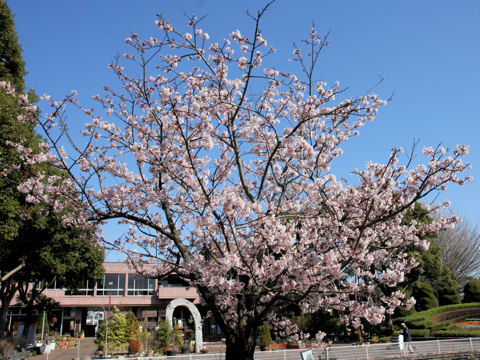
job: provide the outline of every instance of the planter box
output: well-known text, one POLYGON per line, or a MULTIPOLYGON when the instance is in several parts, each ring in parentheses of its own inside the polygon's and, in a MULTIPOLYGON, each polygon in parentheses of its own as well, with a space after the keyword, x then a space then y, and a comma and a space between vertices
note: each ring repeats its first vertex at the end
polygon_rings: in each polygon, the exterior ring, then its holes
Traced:
POLYGON ((287 344, 271 344, 270 346, 270 350, 282 350, 287 348, 287 344))

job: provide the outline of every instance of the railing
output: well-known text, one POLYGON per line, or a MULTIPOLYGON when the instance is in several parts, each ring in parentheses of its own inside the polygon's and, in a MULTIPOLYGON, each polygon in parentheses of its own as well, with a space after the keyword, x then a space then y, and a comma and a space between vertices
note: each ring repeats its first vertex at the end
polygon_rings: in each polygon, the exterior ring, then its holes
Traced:
MULTIPOLYGON (((449 357, 453 355, 466 354, 480 354, 480 338, 463 338, 461 339, 435 340, 433 341, 419 341, 407 343, 387 343, 356 345, 333 345, 323 349, 316 348, 312 349, 311 348, 315 360, 328 360, 391 359, 425 359, 449 357)), ((255 360, 302 360, 301 352, 311 349, 286 349, 275 351, 264 351, 256 352, 254 356, 255 360)), ((155 360, 159 359, 178 360, 225 360, 225 353, 208 353, 206 354, 179 354, 175 356, 171 356, 132 358, 128 360, 155 360)))

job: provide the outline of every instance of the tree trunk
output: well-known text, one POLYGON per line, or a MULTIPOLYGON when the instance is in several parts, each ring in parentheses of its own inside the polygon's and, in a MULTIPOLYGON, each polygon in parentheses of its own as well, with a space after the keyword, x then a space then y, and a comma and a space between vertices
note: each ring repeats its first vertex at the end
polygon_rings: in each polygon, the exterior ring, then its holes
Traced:
MULTIPOLYGON (((221 312, 215 301, 215 297, 206 287, 199 287, 197 288, 208 305, 216 322, 220 327, 226 339, 226 353, 225 360, 253 360, 258 332, 259 328, 259 324, 263 322, 264 318, 254 318, 239 311, 238 313, 237 326, 232 327, 233 320, 228 316, 221 312)), ((244 304, 252 305, 256 301, 245 301, 245 299, 241 299, 244 304)), ((253 308, 247 306, 248 309, 253 310, 253 308)))
POLYGON ((33 339, 29 337, 31 329, 31 327, 36 327, 38 319, 37 316, 36 316, 32 314, 32 310, 30 310, 30 312, 24 317, 25 321, 24 329, 21 337, 27 344, 32 343, 33 343, 35 334, 34 332, 33 339))
POLYGON ((2 298, 2 305, 0 315, 0 338, 5 338, 6 336, 6 330, 8 318, 7 319, 8 307, 8 303, 5 304, 2 298))
POLYGON ((388 314, 388 312, 385 316, 386 332, 388 335, 392 335, 394 332, 393 322, 391 314, 388 314))
POLYGON ((226 342, 226 355, 225 360, 253 360, 254 356, 256 341, 255 336, 242 336, 239 334, 234 337, 227 337, 226 342))
POLYGON ((33 341, 29 337, 30 327, 36 325, 38 319, 38 315, 34 315, 35 302, 37 298, 40 293, 36 291, 36 282, 32 285, 30 297, 28 294, 29 285, 27 283, 24 288, 19 288, 20 298, 24 304, 24 310, 26 315, 24 318, 25 323, 24 327, 24 331, 22 335, 22 339, 28 343, 33 341))
POLYGON ((8 280, 0 284, 0 291, 1 289, 0 298, 1 303, 0 316, 0 339, 6 337, 6 330, 8 319, 7 315, 9 306, 15 294, 16 290, 15 286, 12 287, 12 282, 8 280))

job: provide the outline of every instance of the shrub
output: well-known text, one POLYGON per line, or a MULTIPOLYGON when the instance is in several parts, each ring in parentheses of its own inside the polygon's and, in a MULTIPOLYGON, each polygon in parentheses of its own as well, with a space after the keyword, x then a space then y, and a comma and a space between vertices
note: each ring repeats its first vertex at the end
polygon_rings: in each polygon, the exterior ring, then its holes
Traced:
POLYGON ((402 306, 400 306, 396 308, 394 313, 394 317, 406 317, 415 313, 416 313, 416 310, 414 306, 411 307, 410 310, 408 310, 404 307, 402 306))
POLYGON ((449 277, 444 278, 438 287, 438 300, 440 305, 460 304, 461 302, 458 284, 455 280, 449 277))
POLYGON ((131 340, 129 344, 128 351, 131 353, 137 353, 139 352, 141 348, 141 344, 138 340, 134 339, 135 340, 131 340))
POLYGON ((430 337, 431 335, 431 330, 429 329, 410 329, 410 333, 412 337, 430 337))
POLYGON ((11 352, 15 349, 16 345, 15 340, 11 337, 8 337, 0 339, 0 358, 7 358, 7 354, 11 352))
POLYGON ((183 333, 181 329, 180 330, 177 323, 171 330, 169 324, 165 321, 160 321, 159 328, 155 334, 155 338, 159 340, 158 341, 161 347, 165 349, 178 349, 183 343, 183 333))
POLYGON ((436 337, 480 337, 480 329, 468 328, 451 328, 453 329, 439 330, 434 332, 433 335, 436 337))
POLYGON ((270 329, 268 322, 264 322, 261 327, 260 330, 260 332, 259 345, 263 347, 267 347, 271 345, 272 344, 272 340, 271 336, 270 329))
POLYGON ((465 285, 464 290, 464 303, 479 302, 480 302, 480 280, 474 279, 472 280, 471 280, 465 285))
POLYGON ((37 334, 41 334, 42 332, 42 318, 43 320, 43 332, 45 336, 48 336, 50 333, 50 328, 48 318, 47 316, 43 317, 43 315, 41 315, 38 320, 38 325, 36 331, 37 334))
POLYGON ((135 334, 135 323, 131 317, 135 318, 134 314, 128 315, 124 312, 120 312, 117 307, 113 307, 113 314, 100 325, 97 337, 98 349, 103 350, 106 337, 107 337, 107 326, 108 328, 108 346, 109 350, 115 347, 119 349, 127 349, 130 340, 132 340, 135 334), (128 321, 130 321, 130 326, 128 322, 128 321))
POLYGON ((416 319, 413 319, 409 321, 406 321, 407 326, 412 329, 431 329, 433 326, 434 325, 432 320, 428 319, 420 318, 416 319))
POLYGON ((126 318, 126 335, 128 340, 136 340, 138 337, 140 333, 140 322, 136 317, 134 313, 130 311, 130 312, 127 313, 126 318))
POLYGON ((434 294, 432 286, 430 284, 423 282, 417 281, 413 284, 412 295, 416 300, 415 308, 417 311, 421 311, 431 309, 439 306, 438 300, 436 298, 434 294))
POLYGON ((180 348, 183 343, 183 331, 180 329, 178 324, 175 324, 170 334, 170 344, 174 346, 172 347, 179 348, 180 348))
POLYGON ((160 343, 160 346, 163 348, 167 347, 170 343, 170 331, 168 323, 165 321, 161 321, 159 325, 159 327, 156 333, 155 334, 156 339, 158 339, 160 343))
POLYGON ((301 327, 304 332, 309 334, 313 336, 321 330, 327 334, 334 334, 338 335, 343 332, 343 328, 339 318, 341 317, 334 311, 331 312, 326 310, 321 309, 314 312, 304 314, 303 326, 301 327))
POLYGON ((408 316, 394 319, 394 323, 396 326, 400 326, 400 323, 405 322, 411 330, 417 329, 419 330, 426 329, 430 331, 433 327, 433 330, 442 328, 446 325, 441 322, 434 327, 432 318, 437 315, 443 314, 449 312, 467 309, 478 310, 480 307, 480 303, 470 303, 468 304, 461 304, 442 306, 424 311, 418 312, 408 316))

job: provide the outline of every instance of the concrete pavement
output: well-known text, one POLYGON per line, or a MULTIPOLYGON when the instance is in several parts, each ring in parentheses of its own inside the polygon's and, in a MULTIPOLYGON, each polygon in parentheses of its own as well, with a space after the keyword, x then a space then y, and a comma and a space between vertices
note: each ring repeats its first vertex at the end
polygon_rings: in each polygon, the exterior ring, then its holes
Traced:
POLYGON ((85 338, 80 340, 80 348, 77 347, 69 349, 62 349, 56 348, 48 354, 38 355, 31 358, 31 359, 36 360, 73 360, 79 358, 79 359, 88 357, 92 357, 96 350, 97 346, 94 342, 95 338, 91 337, 92 338, 85 338))
MULTIPOLYGON (((52 351, 48 355, 48 359, 46 354, 34 356, 29 359, 36 360, 73 360, 82 359, 93 358, 97 348, 97 346, 94 341, 96 338, 92 337, 90 338, 85 338, 80 340, 80 349, 77 347, 69 349, 61 349, 57 348, 52 351)), ((210 351, 208 353, 214 354, 225 353, 225 349, 226 349, 224 344, 207 344, 206 345, 210 351)))

